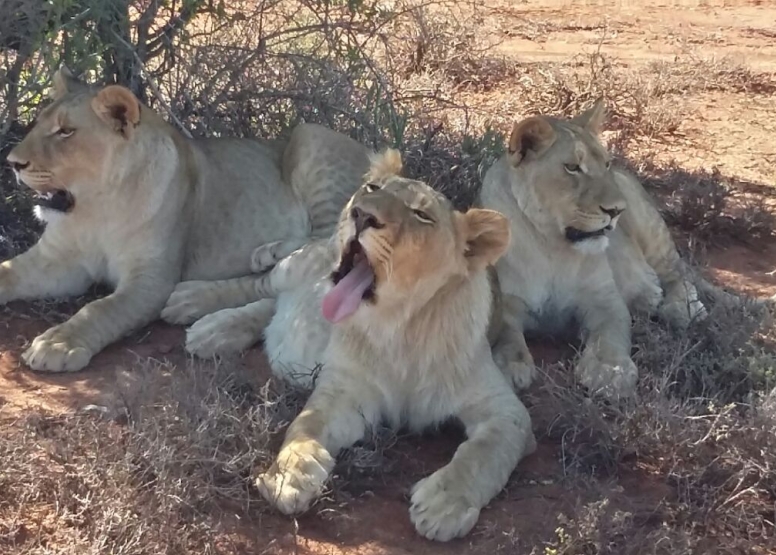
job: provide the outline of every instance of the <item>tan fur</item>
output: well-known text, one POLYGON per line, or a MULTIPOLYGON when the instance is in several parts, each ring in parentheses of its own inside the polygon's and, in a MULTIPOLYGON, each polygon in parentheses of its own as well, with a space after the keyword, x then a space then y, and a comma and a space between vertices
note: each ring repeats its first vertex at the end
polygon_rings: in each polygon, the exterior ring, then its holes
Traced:
POLYGON ((581 324, 585 346, 576 370, 580 381, 590 389, 614 396, 631 394, 638 376, 630 355, 630 309, 656 313, 676 326, 685 327, 706 313, 680 259, 667 227, 639 182, 628 172, 610 167, 610 157, 596 136, 605 115, 602 101, 573 120, 560 120, 543 116, 534 116, 516 124, 509 141, 509 152, 486 173, 481 196, 481 205, 505 211, 510 220, 514 240, 509 252, 496 264, 505 299, 505 328, 494 350, 498 364, 514 376, 516 385, 526 386, 534 374, 533 362, 522 332, 533 330, 561 332, 574 320, 581 324), (576 242, 571 241, 578 232, 596 232, 603 229, 605 234, 576 242))
MULTIPOLYGON (((34 370, 75 371, 87 365, 92 356, 108 344, 158 317, 175 285, 182 280, 216 280, 237 278, 250 273, 250 255, 258 245, 271 244, 260 261, 268 267, 313 237, 330 234, 343 204, 358 187, 369 164, 367 149, 344 136, 316 125, 299 125, 288 142, 239 139, 188 140, 124 88, 114 85, 95 91, 63 70, 54 79, 54 103, 42 112, 34 128, 8 156, 21 182, 39 192, 66 190, 76 202, 68 213, 38 207, 37 214, 48 223, 40 240, 32 249, 0 265, 0 304, 13 300, 81 294, 92 282, 104 282, 115 287, 113 294, 88 304, 72 318, 37 337, 22 357, 34 370)), ((188 323, 202 316, 197 307, 173 302, 165 309, 164 318, 172 323, 188 323)), ((255 300, 251 286, 225 299, 217 299, 207 309, 240 306, 255 300)), ((264 302, 260 311, 267 321, 272 312, 264 302)))
MULTIPOLYGON (((286 514, 302 511, 319 495, 332 470, 337 453, 362 438, 367 428, 383 421, 396 428, 406 425, 417 431, 457 416, 464 424, 468 437, 448 465, 414 485, 409 515, 420 535, 442 541, 466 534, 475 524, 481 509, 501 490, 519 460, 536 448, 528 414, 493 361, 486 331, 492 318, 494 294, 486 266, 495 262, 509 245, 509 226, 504 216, 489 210, 454 211, 449 201, 423 183, 396 177, 398 153, 390 151, 374 160, 364 186, 356 192, 343 211, 337 233, 332 238, 310 243, 278 263, 270 272, 256 279, 257 296, 277 299, 277 310, 266 331, 265 346, 274 373, 290 381, 311 387, 314 368, 321 367, 311 398, 288 430, 276 462, 256 482, 263 496, 286 514), (331 273, 339 266, 344 247, 355 236, 354 209, 370 215, 380 225, 363 230, 358 238, 376 275, 374 301, 364 300, 353 315, 334 325, 321 318, 321 299, 331 287, 331 273)), ((239 314, 223 310, 207 317, 210 334, 202 332, 202 341, 215 334, 228 341, 232 333, 241 333, 244 327, 234 325, 239 314)))

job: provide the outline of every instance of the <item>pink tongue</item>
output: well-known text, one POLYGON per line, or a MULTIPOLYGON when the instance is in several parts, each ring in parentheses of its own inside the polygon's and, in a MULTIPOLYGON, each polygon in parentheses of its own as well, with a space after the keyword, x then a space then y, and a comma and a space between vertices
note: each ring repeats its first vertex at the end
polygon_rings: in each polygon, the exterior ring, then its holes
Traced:
POLYGON ((336 323, 353 314, 357 309, 363 297, 364 293, 374 281, 374 274, 365 257, 325 295, 322 302, 322 314, 329 322, 336 323))

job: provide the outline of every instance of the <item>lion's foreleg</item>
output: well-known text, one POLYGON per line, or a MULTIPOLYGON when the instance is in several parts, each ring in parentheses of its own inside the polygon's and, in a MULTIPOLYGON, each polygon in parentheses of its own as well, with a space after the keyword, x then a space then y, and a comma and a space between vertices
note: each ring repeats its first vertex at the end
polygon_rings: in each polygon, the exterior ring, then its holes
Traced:
POLYGON ((593 392, 612 397, 627 396, 633 393, 638 375, 636 368, 630 357, 631 345, 631 319, 627 306, 613 284, 611 288, 581 293, 582 302, 579 313, 583 331, 584 348, 576 369, 578 380, 593 392))
POLYGON ((215 356, 222 356, 235 355, 243 352, 259 341, 275 312, 275 299, 263 299, 240 307, 224 309, 208 315, 199 320, 187 331, 185 351, 201 358, 209 358, 215 356))
POLYGON ((81 294, 87 289, 91 282, 89 275, 81 265, 77 253, 59 251, 42 242, 35 245, 27 251, 12 259, 0 264, 0 304, 20 299, 57 298, 81 294))
POLYGON ((376 419, 375 407, 379 407, 379 402, 375 397, 376 392, 349 390, 345 381, 335 384, 323 382, 316 387, 303 410, 287 430, 284 442, 276 459, 270 469, 256 478, 256 485, 264 497, 286 515, 305 511, 320 494, 334 466, 337 453, 342 449, 351 445, 363 437, 367 426, 372 425, 376 419))
POLYGON ((478 401, 465 406, 459 416, 466 427, 468 439, 461 444, 449 464, 417 483, 412 490, 410 517, 418 532, 429 539, 445 541, 462 536, 469 532, 478 519, 480 511, 505 485, 520 459, 534 451, 536 446, 528 411, 514 394, 502 384, 484 392, 470 392, 478 401))
POLYGON ((493 347, 493 357, 498 367, 516 390, 524 389, 530 386, 534 378, 536 371, 534 361, 526 342, 524 334, 524 325, 527 310, 523 302, 511 296, 504 295, 503 325, 493 347))
POLYGON ((85 367, 93 356, 109 344, 157 318, 174 285, 174 279, 158 276, 152 273, 147 274, 137 271, 134 278, 120 282, 115 292, 86 305, 67 321, 51 328, 36 338, 22 356, 25 362, 33 369, 53 372, 76 371, 85 367))

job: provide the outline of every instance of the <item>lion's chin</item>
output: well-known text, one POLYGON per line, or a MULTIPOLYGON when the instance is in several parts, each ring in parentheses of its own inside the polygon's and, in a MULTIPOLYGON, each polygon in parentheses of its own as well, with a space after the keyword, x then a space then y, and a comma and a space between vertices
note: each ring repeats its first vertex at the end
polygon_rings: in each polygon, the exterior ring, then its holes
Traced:
POLYGON ((606 232, 611 230, 613 226, 609 225, 594 231, 584 231, 570 226, 565 228, 565 236, 571 243, 579 243, 605 236, 606 232))
POLYGON ((609 238, 605 235, 597 235, 583 240, 572 242, 572 247, 577 251, 581 253, 590 255, 595 254, 599 254, 605 251, 609 245, 609 238))

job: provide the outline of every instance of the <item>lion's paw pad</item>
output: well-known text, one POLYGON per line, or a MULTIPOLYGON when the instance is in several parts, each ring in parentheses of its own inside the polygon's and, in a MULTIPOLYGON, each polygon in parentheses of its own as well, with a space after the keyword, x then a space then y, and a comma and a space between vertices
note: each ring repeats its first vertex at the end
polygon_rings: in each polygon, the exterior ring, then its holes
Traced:
POLYGON ((225 309, 203 317, 187 330, 185 350, 189 353, 201 358, 211 358, 215 356, 226 356, 239 354, 245 351, 258 341, 261 331, 247 324, 240 316, 240 309, 225 309))
POLYGON ((88 349, 82 346, 73 345, 64 340, 59 340, 53 335, 44 334, 35 339, 31 345, 22 355, 23 361, 33 370, 49 372, 73 372, 81 370, 87 366, 93 355, 88 349))
POLYGON ((520 390, 527 389, 532 383, 536 374, 536 368, 530 353, 523 350, 515 345, 508 345, 497 346, 493 352, 493 357, 494 361, 503 374, 512 385, 515 390, 520 390))
POLYGON ((282 241, 277 241, 275 242, 269 243, 256 248, 251 255, 251 270, 256 273, 263 273, 275 266, 279 260, 277 252, 279 246, 281 245, 282 241))
POLYGON ((480 513, 480 508, 472 505, 463 495, 456 493, 456 489, 460 487, 447 479, 443 469, 420 481, 414 486, 411 499, 410 518, 419 534, 429 539, 439 541, 448 541, 454 538, 464 536, 473 528, 477 521, 480 513))
POLYGON ((169 298, 161 314, 161 318, 166 322, 172 324, 191 324, 204 316, 213 312, 212 303, 208 303, 208 290, 213 287, 212 282, 202 281, 187 281, 178 284, 169 298))
POLYGON ((638 376, 637 368, 630 358, 624 358, 616 362, 605 362, 599 359, 593 354, 585 353, 576 367, 576 373, 579 381, 593 393, 612 399, 631 397, 635 392, 638 376))
POLYGON ((299 513, 307 510, 312 502, 320 495, 325 483, 334 464, 334 459, 324 449, 319 449, 316 456, 301 454, 295 452, 285 453, 281 452, 278 459, 267 472, 259 475, 254 483, 264 498, 283 513, 289 515, 299 513))

